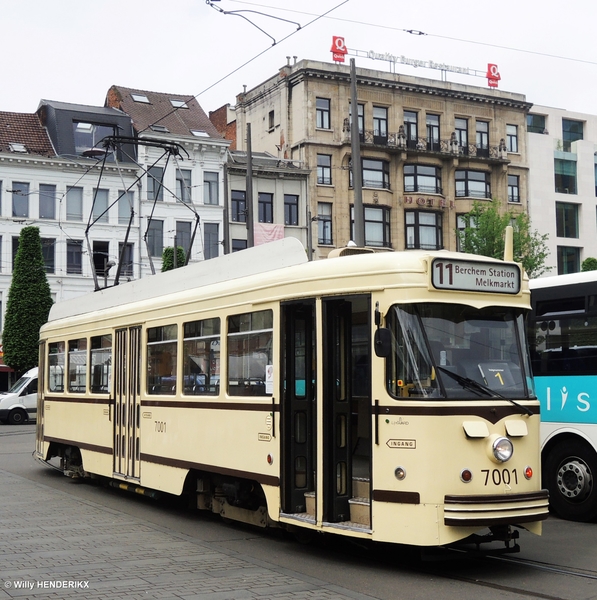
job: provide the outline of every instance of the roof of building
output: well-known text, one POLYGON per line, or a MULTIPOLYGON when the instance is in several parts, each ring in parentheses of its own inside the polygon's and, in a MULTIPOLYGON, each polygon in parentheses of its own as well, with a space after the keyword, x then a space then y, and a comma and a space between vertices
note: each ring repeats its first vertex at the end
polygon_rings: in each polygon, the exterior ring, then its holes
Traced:
POLYGON ((44 156, 55 156, 56 153, 46 130, 42 125, 36 113, 32 114, 8 112, 0 112, 0 152, 13 152, 16 154, 32 154, 44 156))
POLYGON ((134 127, 137 133, 145 132, 149 134, 158 133, 168 133, 178 136, 207 137, 223 139, 193 95, 172 94, 134 89, 114 85, 108 90, 105 105, 120 109, 132 118, 134 127))
MULTIPOLYGON (((287 170, 300 171, 302 167, 299 161, 287 159, 278 158, 267 152, 252 152, 251 156, 253 168, 271 170, 287 170)), ((231 167, 236 166, 247 169, 247 155, 246 151, 235 150, 229 152, 229 159, 228 163, 231 167)), ((310 169, 304 169, 306 173, 310 169)))

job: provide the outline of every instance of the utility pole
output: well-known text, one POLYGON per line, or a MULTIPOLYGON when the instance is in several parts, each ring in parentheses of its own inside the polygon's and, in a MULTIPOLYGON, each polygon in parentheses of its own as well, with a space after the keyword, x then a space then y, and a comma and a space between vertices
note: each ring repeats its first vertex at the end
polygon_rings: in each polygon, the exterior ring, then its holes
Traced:
POLYGON ((364 247, 365 243, 364 212, 362 197, 362 176, 360 146, 360 138, 358 120, 358 112, 357 89, 355 59, 351 57, 350 62, 351 84, 351 140, 352 162, 352 178, 354 197, 354 241, 358 247, 364 247))
POLYGON ((251 133, 251 124, 247 122, 247 162, 246 185, 246 217, 247 239, 247 248, 254 247, 253 197, 252 168, 252 156, 251 133))

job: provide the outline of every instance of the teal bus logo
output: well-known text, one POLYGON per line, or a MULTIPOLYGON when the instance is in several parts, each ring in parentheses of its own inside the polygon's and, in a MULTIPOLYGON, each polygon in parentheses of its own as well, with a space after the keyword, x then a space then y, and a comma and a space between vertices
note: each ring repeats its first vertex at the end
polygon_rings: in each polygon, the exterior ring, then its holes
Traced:
POLYGON ((597 423, 597 376, 584 376, 546 377, 542 376, 535 379, 535 390, 541 404, 541 420, 547 422, 584 423, 597 423))

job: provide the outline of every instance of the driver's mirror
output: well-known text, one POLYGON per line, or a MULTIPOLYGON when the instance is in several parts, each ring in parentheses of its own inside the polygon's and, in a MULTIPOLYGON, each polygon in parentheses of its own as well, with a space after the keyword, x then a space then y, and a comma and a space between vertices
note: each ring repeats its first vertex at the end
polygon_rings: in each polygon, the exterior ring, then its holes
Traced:
POLYGON ((374 346, 375 352, 377 356, 385 358, 389 356, 391 352, 391 331, 386 328, 379 328, 375 331, 374 342, 374 346))

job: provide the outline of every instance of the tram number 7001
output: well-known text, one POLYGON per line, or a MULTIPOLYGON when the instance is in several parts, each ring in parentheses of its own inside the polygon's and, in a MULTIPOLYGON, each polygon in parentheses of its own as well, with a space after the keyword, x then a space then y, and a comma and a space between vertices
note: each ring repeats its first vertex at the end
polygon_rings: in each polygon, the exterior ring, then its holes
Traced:
POLYGON ((516 469, 511 470, 503 468, 505 469, 492 469, 494 470, 485 469, 481 470, 485 475, 485 480, 484 485, 486 486, 492 483, 497 486, 503 484, 507 485, 514 484, 518 484, 518 474, 516 469))

